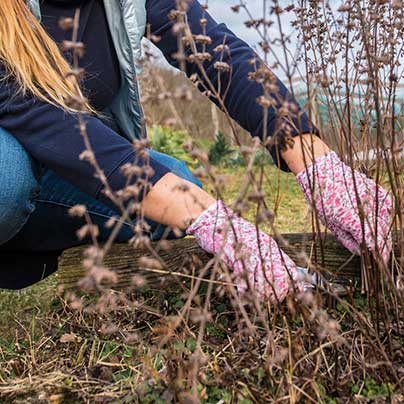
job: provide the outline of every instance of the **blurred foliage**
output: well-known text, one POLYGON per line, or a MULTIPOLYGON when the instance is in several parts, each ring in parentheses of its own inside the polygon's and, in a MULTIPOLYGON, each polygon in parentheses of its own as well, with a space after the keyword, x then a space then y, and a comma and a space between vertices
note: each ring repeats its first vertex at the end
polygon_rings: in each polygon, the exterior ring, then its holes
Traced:
POLYGON ((156 125, 153 125, 152 130, 150 133, 150 137, 152 144, 152 148, 157 151, 169 155, 185 162, 191 167, 194 167, 198 165, 198 162, 191 157, 188 152, 184 151, 184 144, 191 139, 189 135, 184 131, 179 131, 168 127, 164 127, 156 125))
POLYGON ((210 146, 208 155, 209 157, 209 162, 213 165, 219 166, 219 165, 228 163, 229 158, 234 152, 234 151, 229 144, 223 132, 219 131, 216 135, 214 143, 210 146))
MULTIPOLYGON (((192 139, 190 135, 185 131, 181 131, 166 127, 157 125, 153 125, 150 135, 153 149, 157 151, 174 157, 187 163, 190 168, 195 168, 199 165, 198 161, 192 158, 188 152, 184 150, 184 144, 192 139)), ((217 134, 213 143, 207 139, 193 140, 193 143, 202 149, 207 151, 210 165, 222 167, 244 167, 248 164, 237 147, 232 147, 229 142, 225 134, 221 130, 217 134)), ((264 164, 264 165, 273 164, 270 154, 263 148, 259 148, 254 159, 254 165, 258 166, 264 164)))
MULTIPOLYGON (((215 142, 210 145, 209 150, 209 163, 215 166, 232 167, 244 167, 248 164, 246 160, 243 156, 238 148, 232 148, 223 132, 219 131, 216 136, 215 142)), ((271 157, 268 151, 261 147, 257 151, 254 158, 254 166, 262 165, 273 164, 271 157)))
MULTIPOLYGON (((267 165, 273 165, 273 161, 268 151, 264 147, 260 147, 257 151, 254 158, 254 166, 267 165)), ((244 158, 239 150, 235 150, 237 151, 228 159, 228 167, 243 167, 247 166, 247 162, 245 158, 244 158)))

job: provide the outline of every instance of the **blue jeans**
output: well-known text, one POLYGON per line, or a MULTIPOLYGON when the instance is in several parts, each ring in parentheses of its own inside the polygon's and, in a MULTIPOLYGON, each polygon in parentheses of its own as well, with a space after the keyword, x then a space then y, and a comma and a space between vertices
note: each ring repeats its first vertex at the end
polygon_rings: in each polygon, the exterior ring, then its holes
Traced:
MULTIPOLYGON (((75 187, 48 169, 44 170, 41 176, 35 175, 31 158, 17 140, 8 132, 0 128, 0 246, 9 250, 46 251, 64 249, 85 243, 89 240, 78 240, 76 232, 84 223, 84 219, 72 218, 68 213, 68 209, 73 206, 79 204, 85 205, 94 224, 98 225, 100 231, 99 240, 104 241, 109 237, 111 229, 106 229, 105 225, 109 218, 119 216, 119 212, 113 210, 75 187)), ((200 186, 200 182, 195 178, 183 162, 164 154, 151 150, 150 154, 173 173, 200 186)), ((155 240, 160 238, 167 233, 166 227, 157 223, 150 221, 151 229, 149 235, 151 239, 155 240)), ((130 224, 125 222, 115 241, 122 242, 129 240, 133 235, 130 224)))

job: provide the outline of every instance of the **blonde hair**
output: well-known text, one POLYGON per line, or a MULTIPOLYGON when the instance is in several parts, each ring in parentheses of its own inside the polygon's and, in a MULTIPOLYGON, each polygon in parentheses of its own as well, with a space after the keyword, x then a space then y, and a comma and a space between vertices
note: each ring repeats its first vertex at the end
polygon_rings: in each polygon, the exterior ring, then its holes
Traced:
MULTIPOLYGON (((14 78, 22 93, 30 93, 42 100, 69 111, 78 111, 69 104, 69 99, 77 98, 81 93, 77 79, 69 73, 71 69, 55 42, 49 36, 30 10, 24 0, 0 0, 0 61, 5 65, 8 75, 14 78)), ((84 110, 92 111, 88 104, 84 104, 84 110)))

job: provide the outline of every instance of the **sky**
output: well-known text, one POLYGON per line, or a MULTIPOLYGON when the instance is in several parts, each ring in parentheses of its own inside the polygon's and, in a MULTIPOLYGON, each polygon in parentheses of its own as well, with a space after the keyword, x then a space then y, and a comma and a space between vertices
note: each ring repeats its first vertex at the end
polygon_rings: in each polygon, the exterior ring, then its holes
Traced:
MULTIPOLYGON (((250 29, 245 26, 244 22, 249 19, 245 10, 241 9, 237 14, 230 9, 231 6, 241 3, 239 0, 210 0, 208 4, 209 6, 209 11, 216 21, 226 23, 228 27, 240 37, 252 46, 254 46, 259 42, 260 38, 255 29, 250 29)), ((263 0, 245 0, 244 2, 254 18, 263 18, 263 0)), ((295 31, 290 24, 293 18, 293 13, 285 13, 281 15, 282 24, 286 33, 289 34, 295 31)), ((282 7, 294 2, 282 0, 279 2, 282 7)), ((272 3, 271 1, 267 1, 268 5, 272 3)))
MULTIPOLYGON (((238 4, 238 0, 210 0, 208 4, 210 14, 219 22, 223 22, 227 24, 227 26, 241 38, 253 46, 259 41, 259 37, 257 33, 254 29, 248 29, 244 23, 248 18, 244 10, 242 10, 238 13, 233 12, 230 8, 232 6, 238 4)), ((263 0, 250 0, 245 2, 255 18, 261 18, 263 14, 263 0)))
MULTIPOLYGON (((255 28, 246 28, 245 22, 250 19, 246 10, 242 9, 237 13, 231 11, 231 6, 240 4, 240 0, 210 0, 208 3, 210 14, 219 22, 224 22, 230 29, 251 46, 262 56, 263 52, 258 44, 261 40, 260 36, 255 28)), ((282 13, 280 17, 283 33, 291 38, 291 42, 288 48, 294 53, 298 45, 298 39, 296 30, 292 27, 291 23, 295 17, 294 11, 282 13)), ((255 20, 264 17, 264 4, 263 0, 242 0, 255 20)), ((269 28, 268 35, 269 38, 279 38, 279 25, 275 24, 269 28)), ((279 4, 283 7, 298 2, 290 0, 279 0, 279 4)), ((283 71, 275 69, 275 73, 282 79, 286 76, 283 71)), ((266 19, 273 20, 275 16, 270 16, 266 9, 266 19)), ((268 62, 270 65, 274 62, 274 58, 269 55, 268 62)), ((273 1, 267 0, 267 9, 273 5, 273 1)), ((278 47, 278 55, 283 55, 282 49, 278 47)))
MULTIPOLYGON (((249 18, 245 10, 241 9, 238 14, 231 10, 231 6, 236 5, 243 1, 255 19, 263 18, 263 0, 198 0, 203 4, 207 1, 209 12, 217 22, 223 22, 234 32, 262 55, 262 51, 258 45, 260 38, 255 29, 247 28, 245 23, 249 18)), ((284 12, 280 16, 283 32, 290 37, 290 44, 287 46, 292 54, 298 52, 299 48, 299 42, 296 30, 292 27, 291 22, 296 18, 294 12, 284 12)), ((335 16, 339 14, 338 9, 344 2, 343 0, 334 0, 327 3, 330 4, 335 16)), ((269 30, 269 38, 279 38, 279 24, 274 24, 269 30)), ((292 4, 298 5, 297 0, 279 0, 279 4, 283 7, 292 4)), ((286 76, 282 69, 275 69, 274 71, 281 80, 285 80, 286 76)), ((274 47, 277 56, 281 58, 281 62, 284 62, 282 49, 274 47)), ((345 60, 340 58, 337 63, 340 69, 344 66, 345 60)), ((270 53, 268 63, 271 66, 275 59, 270 53)), ((304 74, 304 67, 302 63, 299 67, 301 74, 304 74)), ((397 91, 404 98, 404 88, 402 88, 397 91)), ((267 11, 267 18, 274 20, 274 16, 270 16, 267 11)), ((274 1, 268 0, 268 5, 272 5, 274 1)), ((294 87, 305 86, 302 82, 300 85, 294 85, 294 87)), ((402 60, 402 66, 404 66, 404 60, 402 60)))
MULTIPOLYGON (((257 45, 260 40, 260 37, 255 29, 247 28, 244 24, 249 18, 245 11, 241 9, 239 13, 236 13, 231 10, 231 6, 240 4, 240 0, 208 0, 209 12, 216 21, 220 23, 224 23, 238 36, 260 53, 262 53, 257 45)), ((244 0, 244 1, 254 18, 263 18, 263 0, 244 0)), ((293 18, 292 13, 286 13, 281 15, 282 23, 285 33, 288 34, 295 32, 290 23, 293 18)), ((291 45, 291 49, 296 48, 297 44, 297 39, 295 34, 291 45)), ((285 6, 291 3, 291 1, 285 0, 280 0, 280 4, 285 6)), ((203 4, 205 4, 204 0, 198 0, 203 4)), ((268 4, 273 3, 269 0, 268 4)))

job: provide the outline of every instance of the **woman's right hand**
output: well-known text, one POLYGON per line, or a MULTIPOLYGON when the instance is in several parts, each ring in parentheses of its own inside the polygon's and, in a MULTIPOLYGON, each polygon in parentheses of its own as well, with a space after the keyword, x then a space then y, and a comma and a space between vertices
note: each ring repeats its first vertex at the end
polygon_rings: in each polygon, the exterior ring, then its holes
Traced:
POLYGON ((221 201, 217 201, 202 213, 198 219, 187 229, 187 234, 193 235, 198 243, 204 250, 217 255, 235 272, 237 280, 237 288, 240 293, 245 293, 249 286, 258 292, 260 298, 268 298, 275 303, 282 301, 288 293, 295 287, 301 292, 303 288, 296 265, 287 254, 283 252, 272 238, 264 232, 258 231, 255 226, 237 215, 221 201))

